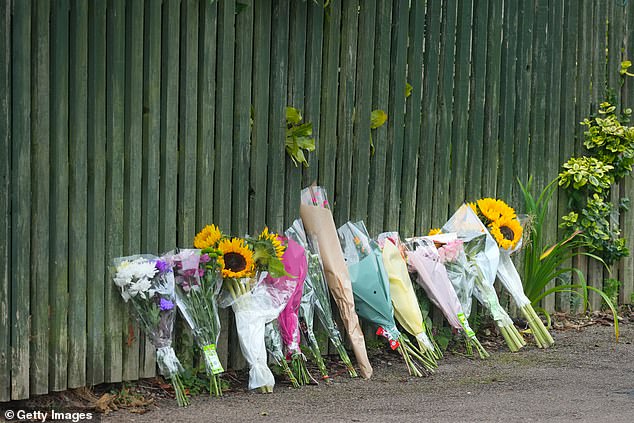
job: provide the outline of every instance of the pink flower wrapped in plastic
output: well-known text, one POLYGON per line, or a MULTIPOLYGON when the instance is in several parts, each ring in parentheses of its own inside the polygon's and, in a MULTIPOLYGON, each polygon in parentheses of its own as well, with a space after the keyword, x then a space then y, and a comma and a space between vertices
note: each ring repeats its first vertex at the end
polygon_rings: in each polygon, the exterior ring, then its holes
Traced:
POLYGON ((448 262, 452 262, 457 260, 463 250, 463 241, 458 239, 450 241, 438 248, 438 251, 440 259, 443 263, 448 262))
POLYGON ((295 241, 291 239, 285 238, 286 249, 281 260, 288 275, 280 278, 276 278, 278 283, 282 281, 293 281, 295 284, 295 289, 291 296, 287 305, 278 317, 278 325, 287 354, 291 359, 291 368, 299 384, 308 384, 312 379, 306 368, 306 359, 300 348, 300 331, 298 314, 303 291, 303 286, 307 273, 308 266, 304 248, 295 241))

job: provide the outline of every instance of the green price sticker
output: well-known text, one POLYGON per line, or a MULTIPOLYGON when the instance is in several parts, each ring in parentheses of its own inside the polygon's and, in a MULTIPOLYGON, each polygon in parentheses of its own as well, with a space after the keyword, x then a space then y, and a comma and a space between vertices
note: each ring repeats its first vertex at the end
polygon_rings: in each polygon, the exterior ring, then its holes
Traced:
POLYGON ((210 344, 203 347, 203 351, 205 358, 207 362, 210 366, 213 374, 218 374, 223 372, 224 370, 221 364, 217 353, 215 344, 210 344))

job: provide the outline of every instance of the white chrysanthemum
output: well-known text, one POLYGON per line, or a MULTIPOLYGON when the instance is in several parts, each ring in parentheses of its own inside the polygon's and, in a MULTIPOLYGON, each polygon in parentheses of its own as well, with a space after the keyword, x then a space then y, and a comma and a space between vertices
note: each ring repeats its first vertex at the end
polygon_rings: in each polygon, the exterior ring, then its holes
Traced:
POLYGON ((114 283, 118 286, 122 288, 131 283, 135 271, 134 267, 131 262, 127 261, 123 261, 117 268, 117 272, 114 278, 114 283))
POLYGON ((158 271, 156 267, 154 262, 151 262, 144 259, 136 259, 132 264, 134 271, 134 278, 139 279, 152 279, 158 271))
POLYGON ((133 297, 139 294, 142 298, 146 298, 145 293, 150 290, 151 284, 150 280, 146 278, 142 278, 136 282, 132 283, 127 290, 128 294, 133 297))

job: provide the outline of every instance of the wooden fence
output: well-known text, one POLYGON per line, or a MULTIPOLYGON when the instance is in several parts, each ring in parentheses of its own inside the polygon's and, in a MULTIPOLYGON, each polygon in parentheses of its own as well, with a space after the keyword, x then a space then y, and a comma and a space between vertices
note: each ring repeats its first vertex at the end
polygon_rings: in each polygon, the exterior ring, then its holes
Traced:
MULTIPOLYGON (((634 57, 634 1, 620 0, 332 0, 325 9, 321 0, 0 0, 0 362, 0 402, 87 385, 148 377, 156 373, 153 350, 129 318, 106 268, 113 257, 141 252, 154 253, 191 245, 196 230, 213 221, 231 233, 255 232, 266 225, 281 231, 298 215, 299 189, 315 180, 332 194, 336 223, 364 218, 372 234, 397 228, 405 237, 440 225, 463 200, 498 195, 522 210, 516 177, 525 182, 532 174, 539 189, 556 176, 561 163, 583 150, 581 120, 598 106, 607 82, 630 108, 634 103, 634 80, 620 87, 618 71, 621 60, 634 57), (297 107, 313 126, 318 150, 309 155, 310 168, 296 168, 285 154, 285 106, 297 107), (377 108, 388 112, 387 125, 371 130, 370 113, 377 108)), ((631 256, 611 273, 624 282, 620 300, 628 303, 634 287, 631 256)), ((601 286, 604 278, 602 267, 579 261, 593 285, 601 286)), ((554 241, 558 216, 566 210, 562 195, 553 206, 548 230, 554 241)), ((226 312, 222 357, 227 361, 229 344, 236 345, 226 312)), ((632 197, 634 185, 631 177, 613 191, 632 197)), ((621 219, 625 237, 634 235, 633 218, 621 219)), ((557 298, 550 296, 544 305, 553 310, 557 298)), ((564 297, 558 307, 569 309, 564 297)))

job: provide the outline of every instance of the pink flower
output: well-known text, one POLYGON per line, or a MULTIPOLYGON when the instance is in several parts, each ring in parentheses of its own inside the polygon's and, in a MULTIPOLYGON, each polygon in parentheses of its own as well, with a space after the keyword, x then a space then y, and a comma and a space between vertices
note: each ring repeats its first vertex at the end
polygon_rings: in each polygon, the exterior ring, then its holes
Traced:
POLYGON ((463 248, 463 241, 456 239, 457 240, 450 241, 438 249, 439 255, 442 262, 451 262, 455 261, 458 257, 463 248))

